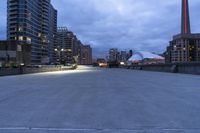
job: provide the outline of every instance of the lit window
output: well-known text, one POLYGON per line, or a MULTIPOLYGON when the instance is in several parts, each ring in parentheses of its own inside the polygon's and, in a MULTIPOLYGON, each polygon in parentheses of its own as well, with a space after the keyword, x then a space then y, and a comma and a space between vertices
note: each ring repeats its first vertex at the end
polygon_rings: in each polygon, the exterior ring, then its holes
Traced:
POLYGON ((71 49, 67 49, 67 52, 71 52, 72 50, 71 49))
POLYGON ((41 37, 41 33, 38 33, 38 37, 41 37))
POLYGON ((27 37, 27 42, 30 43, 31 43, 31 38, 29 37, 27 37))
POLYGON ((21 32, 22 30, 23 32, 23 28, 21 27, 19 27, 18 30, 19 31, 21 32))
POLYGON ((44 43, 47 43, 47 40, 46 39, 42 39, 43 44, 44 43))
POLYGON ((19 36, 18 38, 21 42, 23 40, 23 36, 19 36))

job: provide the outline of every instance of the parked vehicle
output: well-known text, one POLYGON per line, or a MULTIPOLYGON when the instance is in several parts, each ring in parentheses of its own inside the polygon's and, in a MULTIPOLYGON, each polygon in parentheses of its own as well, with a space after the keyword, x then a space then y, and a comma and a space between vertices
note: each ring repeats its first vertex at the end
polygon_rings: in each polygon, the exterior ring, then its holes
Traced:
POLYGON ((114 68, 119 67, 119 63, 116 61, 109 61, 108 64, 109 68, 114 68))
POLYGON ((99 63, 99 65, 98 63, 99 67, 104 67, 104 68, 108 67, 108 64, 106 63, 99 63))

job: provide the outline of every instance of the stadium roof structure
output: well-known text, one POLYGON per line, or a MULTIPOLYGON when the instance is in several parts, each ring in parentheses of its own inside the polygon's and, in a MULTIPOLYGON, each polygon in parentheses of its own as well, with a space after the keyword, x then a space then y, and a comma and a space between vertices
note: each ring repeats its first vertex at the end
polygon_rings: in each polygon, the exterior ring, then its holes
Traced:
POLYGON ((164 60, 165 58, 156 54, 150 53, 152 52, 142 51, 137 51, 133 53, 132 57, 130 57, 128 61, 133 62, 143 61, 145 59, 160 60, 164 60))

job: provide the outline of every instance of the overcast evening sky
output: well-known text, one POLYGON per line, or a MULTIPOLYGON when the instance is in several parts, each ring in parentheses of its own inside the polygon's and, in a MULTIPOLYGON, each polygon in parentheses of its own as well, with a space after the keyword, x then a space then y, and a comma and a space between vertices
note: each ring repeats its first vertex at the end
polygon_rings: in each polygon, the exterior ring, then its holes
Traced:
MULTIPOLYGON (((75 32, 78 37, 83 43, 87 43, 91 44, 94 49, 96 56, 105 53, 110 48, 130 49, 139 50, 144 50, 152 52, 160 53, 164 52, 167 45, 172 36, 180 32, 181 6, 181 0, 52 0, 52 3, 58 11, 58 26, 67 26, 71 31, 75 32)), ((194 33, 200 32, 200 0, 189 0, 190 6, 191 28, 194 33)), ((6 0, 0 0, 0 39, 6 39, 6 0)))

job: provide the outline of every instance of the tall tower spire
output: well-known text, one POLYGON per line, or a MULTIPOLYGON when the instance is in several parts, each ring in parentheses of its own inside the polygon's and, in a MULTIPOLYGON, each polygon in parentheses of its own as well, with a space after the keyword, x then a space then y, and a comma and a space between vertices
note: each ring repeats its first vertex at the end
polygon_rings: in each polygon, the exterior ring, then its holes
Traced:
POLYGON ((183 34, 190 34, 191 33, 190 24, 189 9, 189 7, 188 0, 182 0, 182 17, 181 32, 183 34))

